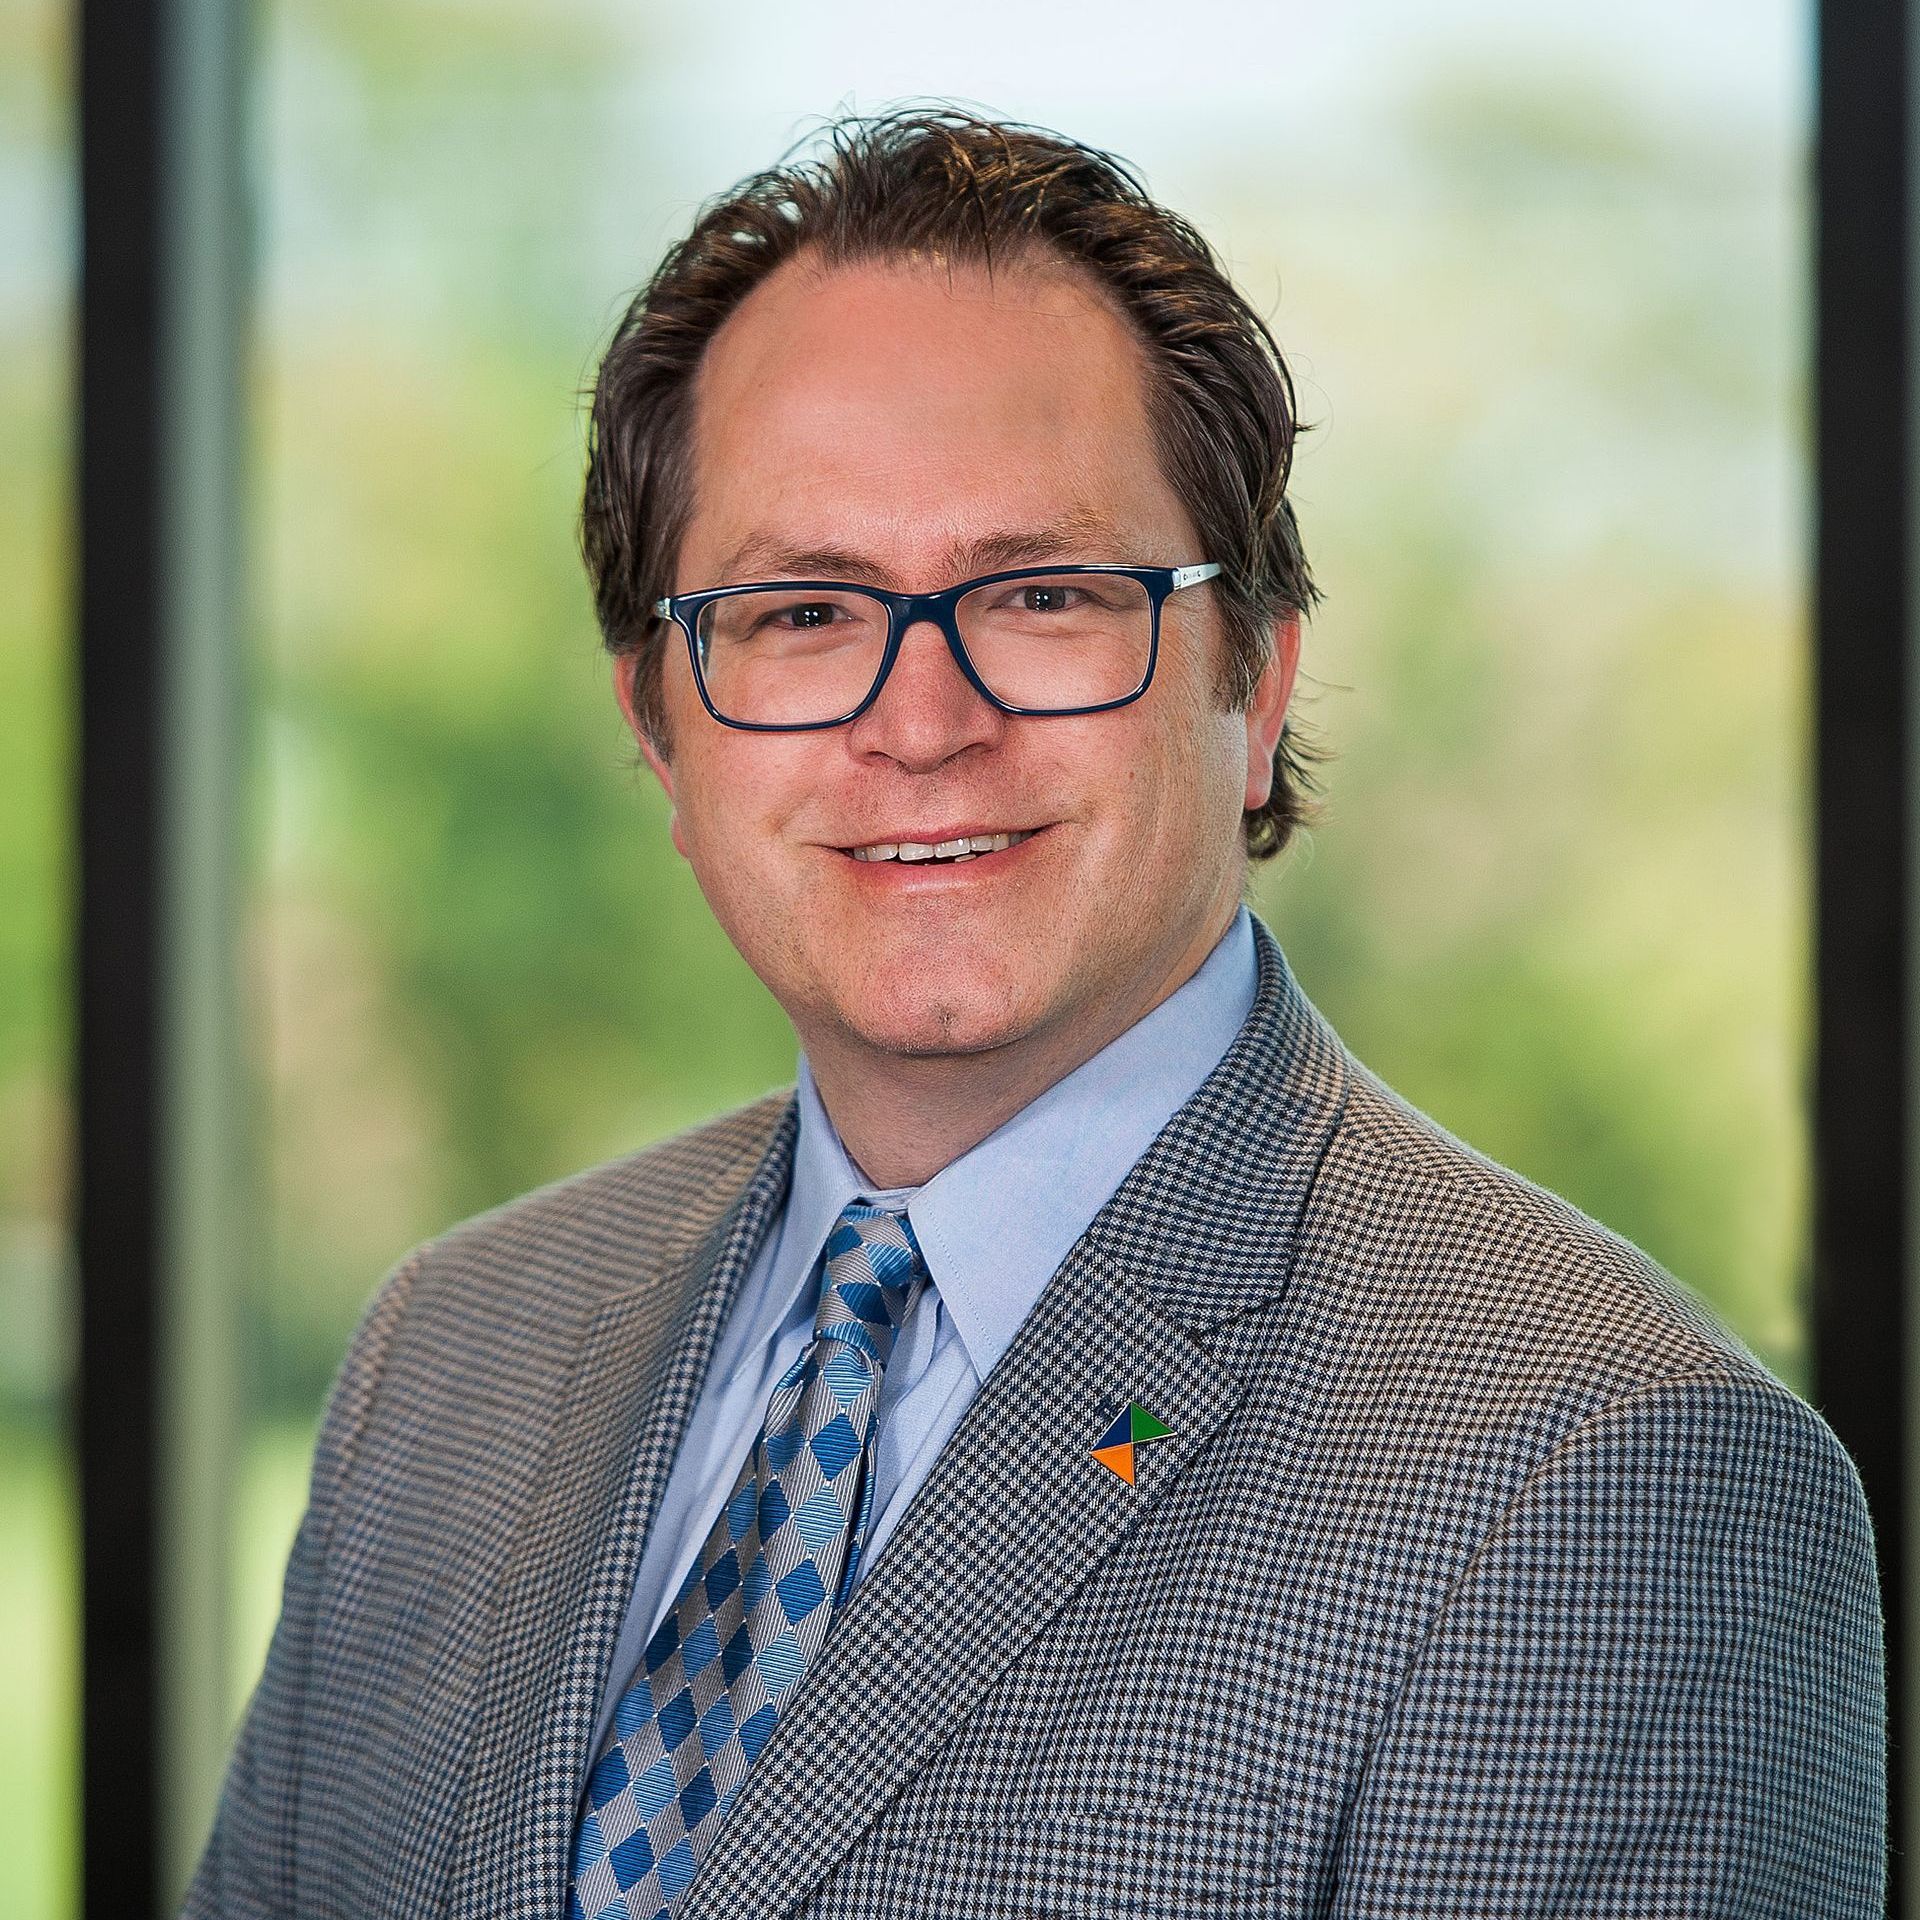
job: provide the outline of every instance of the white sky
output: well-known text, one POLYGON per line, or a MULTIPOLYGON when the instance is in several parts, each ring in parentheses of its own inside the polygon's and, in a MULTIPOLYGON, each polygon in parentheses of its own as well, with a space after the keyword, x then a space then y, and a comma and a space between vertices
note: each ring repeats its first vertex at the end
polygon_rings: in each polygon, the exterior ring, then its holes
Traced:
MULTIPOLYGON (((1656 118, 1709 130, 1719 125, 1797 144, 1806 124, 1813 75, 1808 0, 1371 0, 806 0, 584 1, 631 38, 624 89, 638 123, 666 133, 667 168, 649 181, 663 237, 681 223, 688 205, 772 158, 821 116, 929 94, 968 100, 1112 147, 1145 169, 1154 192, 1174 205, 1195 204, 1187 173, 1222 154, 1359 150, 1424 72, 1482 62, 1550 74, 1586 74, 1656 118)), ((71 179, 65 156, 0 134, 0 315, 58 300, 71 238, 71 179)), ((507 10, 539 0, 425 0, 455 35, 465 6, 507 10)), ((565 5, 555 9, 555 30, 566 31, 565 5)))
POLYGON ((1654 115, 1800 126, 1811 81, 1810 24, 1803 6, 1777 0, 1615 0, 1603 6, 1543 0, 1104 0, 1098 5, 1056 0, 818 0, 799 11, 787 0, 726 0, 724 5, 655 13, 649 50, 653 98, 679 98, 672 117, 718 161, 751 165, 807 116, 927 93, 973 99, 1003 112, 1053 123, 1097 143, 1156 120, 1192 125, 1293 120, 1303 136, 1326 137, 1370 117, 1424 68, 1465 56, 1597 75, 1641 100, 1654 115))

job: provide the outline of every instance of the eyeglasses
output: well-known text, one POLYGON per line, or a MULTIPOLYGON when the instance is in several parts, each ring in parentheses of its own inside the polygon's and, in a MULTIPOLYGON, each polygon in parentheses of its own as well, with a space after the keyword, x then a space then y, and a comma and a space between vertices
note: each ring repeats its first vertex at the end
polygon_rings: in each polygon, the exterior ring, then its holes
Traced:
POLYGON ((1219 562, 1175 567, 1073 565, 997 572, 928 594, 902 594, 844 582, 811 580, 739 584, 660 598, 653 611, 676 622, 685 635, 697 690, 708 713, 723 725, 749 731, 809 731, 846 724, 867 711, 882 690, 908 627, 929 620, 943 632, 953 659, 974 689, 999 710, 1015 716, 1085 715, 1120 707, 1140 698, 1151 684, 1158 651, 1161 610, 1170 595, 1220 575, 1219 562))

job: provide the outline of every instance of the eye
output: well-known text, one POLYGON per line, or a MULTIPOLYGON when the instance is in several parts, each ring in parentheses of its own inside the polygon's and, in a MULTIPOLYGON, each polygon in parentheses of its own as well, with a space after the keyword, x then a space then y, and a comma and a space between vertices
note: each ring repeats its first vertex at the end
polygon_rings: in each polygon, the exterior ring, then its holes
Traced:
POLYGON ((1019 600, 1022 611, 1037 613, 1064 611, 1078 591, 1057 582, 1028 583, 1019 590, 1019 600))
POLYGON ((768 617, 773 623, 789 630, 812 630, 832 625, 838 610, 831 602, 817 601, 796 603, 780 608, 768 617))

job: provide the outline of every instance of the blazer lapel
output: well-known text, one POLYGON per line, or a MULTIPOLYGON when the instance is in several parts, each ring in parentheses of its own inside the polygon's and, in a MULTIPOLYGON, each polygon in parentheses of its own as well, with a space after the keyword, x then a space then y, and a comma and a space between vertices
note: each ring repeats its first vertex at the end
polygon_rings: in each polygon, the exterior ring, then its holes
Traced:
POLYGON ((961 1423, 757 1763, 681 1911, 681 1920, 732 1920, 789 1913, 841 1859, 925 1757, 979 1702, 1015 1657, 1175 1483, 1238 1404, 1242 1388, 1206 1354, 1197 1336, 1284 1288, 1297 1224, 1346 1089, 1344 1050, 1295 985, 1277 946, 1256 921, 1261 977, 1253 1013, 1220 1066, 1136 1166, 1063 1265, 961 1423), (1132 1487, 1091 1457, 1098 1437, 1129 1401, 1139 1401, 1174 1432, 1138 1455, 1132 1487))
POLYGON ((505 1573, 488 1669, 480 1695, 453 1912, 463 1920, 494 1920, 502 1914, 555 1915, 563 1910, 574 1819, 599 1693, 641 1553, 726 1313, 786 1195, 796 1123, 790 1106, 744 1191, 703 1239, 669 1273, 641 1276, 609 1293, 585 1330, 556 1413, 548 1462, 505 1573))
POLYGON ((681 1920, 723 1920, 788 1911, 842 1855, 930 1748, 965 1714, 1104 1554, 1114 1551, 1235 1405, 1237 1389, 1099 1253, 1083 1244, 1054 1280, 960 1426, 872 1572, 862 1584, 758 1764, 688 1896, 681 1920), (1136 1398, 1173 1429, 1173 1437, 1141 1451, 1133 1487, 1093 1459, 1091 1449, 1115 1414, 1136 1398))

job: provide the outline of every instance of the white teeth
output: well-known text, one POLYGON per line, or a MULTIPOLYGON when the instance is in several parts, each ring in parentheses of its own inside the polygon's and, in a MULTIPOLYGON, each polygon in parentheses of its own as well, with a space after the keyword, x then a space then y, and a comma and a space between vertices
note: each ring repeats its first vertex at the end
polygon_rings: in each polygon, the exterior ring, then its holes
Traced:
POLYGON ((937 860, 956 864, 985 853, 1002 851, 1030 837, 1027 832, 967 835, 938 843, 875 843, 850 850, 855 859, 868 862, 892 860, 915 863, 937 860))

